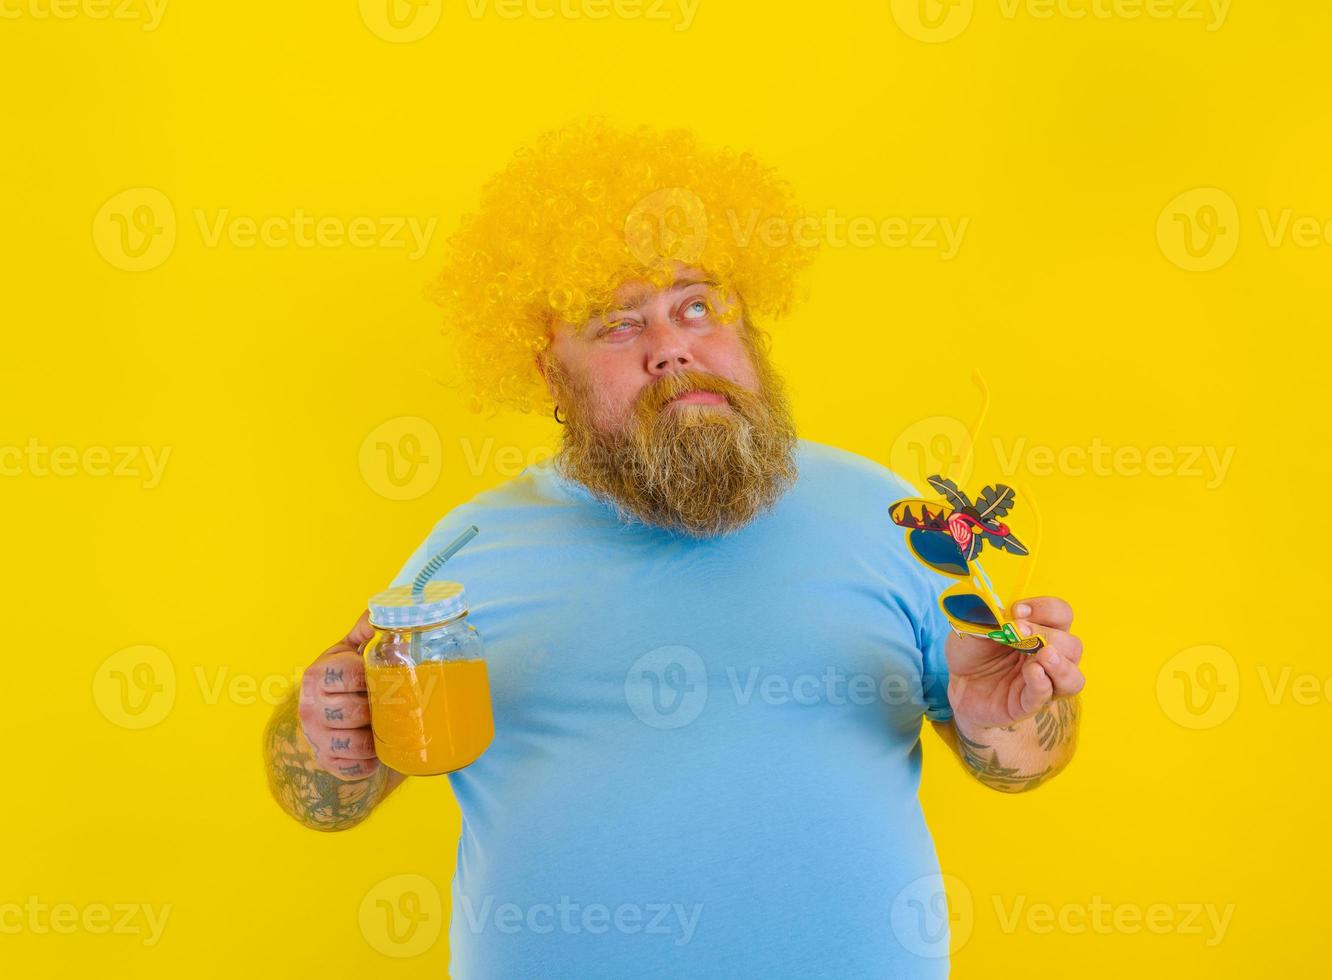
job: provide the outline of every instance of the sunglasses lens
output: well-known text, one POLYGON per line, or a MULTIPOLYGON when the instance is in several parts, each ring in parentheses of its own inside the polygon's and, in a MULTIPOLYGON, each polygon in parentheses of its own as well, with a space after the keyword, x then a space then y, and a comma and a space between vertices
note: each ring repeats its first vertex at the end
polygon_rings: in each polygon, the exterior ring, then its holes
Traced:
POLYGON ((917 555, 927 564, 947 574, 961 576, 969 575, 965 559, 952 536, 939 532, 913 529, 910 533, 910 542, 917 555))
POLYGON ((991 609, 980 596, 972 594, 946 595, 943 600, 943 609, 952 617, 961 622, 980 627, 993 628, 1000 625, 991 609))

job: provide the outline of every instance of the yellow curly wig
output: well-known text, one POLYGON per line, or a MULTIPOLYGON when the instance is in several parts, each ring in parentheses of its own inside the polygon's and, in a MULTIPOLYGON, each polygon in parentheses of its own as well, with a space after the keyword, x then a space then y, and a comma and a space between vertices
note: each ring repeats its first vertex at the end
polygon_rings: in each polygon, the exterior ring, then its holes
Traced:
POLYGON ((688 130, 621 129, 595 118, 542 133, 533 146, 519 149, 509 165, 483 186, 479 211, 466 216, 448 240, 445 263, 426 293, 444 309, 444 333, 454 340, 455 376, 470 387, 469 410, 549 411, 553 404, 533 358, 549 344, 549 329, 555 321, 580 324, 604 311, 615 288, 632 277, 667 286, 679 261, 705 270, 739 295, 748 314, 777 318, 794 306, 800 277, 815 251, 791 231, 801 216, 789 184, 748 153, 701 148, 688 130))

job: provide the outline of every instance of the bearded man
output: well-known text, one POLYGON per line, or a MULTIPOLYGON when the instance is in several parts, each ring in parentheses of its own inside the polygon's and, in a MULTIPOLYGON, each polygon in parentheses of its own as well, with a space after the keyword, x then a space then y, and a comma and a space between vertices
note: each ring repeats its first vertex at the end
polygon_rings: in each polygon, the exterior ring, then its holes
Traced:
MULTIPOLYGON (((791 237, 738 235, 755 222, 799 221, 788 186, 748 154, 704 151, 687 133, 624 132, 596 121, 547 134, 487 185, 480 212, 463 222, 435 290, 477 406, 548 407, 563 428, 560 452, 445 514, 390 584, 405 585, 447 544, 473 524, 481 534, 448 562, 446 578, 465 584, 472 622, 484 638, 496 734, 481 758, 448 776, 461 813, 449 941, 454 978, 940 977, 948 974, 949 928, 940 867, 918 798, 924 717, 981 783, 1007 793, 1032 789, 1063 769, 1074 751, 1082 673, 1068 603, 1047 596, 1016 604, 1018 630, 1046 641, 1034 655, 951 630, 936 601, 950 581, 915 562, 887 515, 890 504, 915 490, 877 462, 800 438, 758 318, 786 312, 810 251, 791 237)), ((270 784, 283 809, 309 827, 333 831, 357 825, 406 778, 377 761, 359 653, 372 632, 365 616, 307 669, 301 697, 278 708, 266 734, 270 784)), ((428 829, 387 825, 381 829, 431 845, 428 829)))

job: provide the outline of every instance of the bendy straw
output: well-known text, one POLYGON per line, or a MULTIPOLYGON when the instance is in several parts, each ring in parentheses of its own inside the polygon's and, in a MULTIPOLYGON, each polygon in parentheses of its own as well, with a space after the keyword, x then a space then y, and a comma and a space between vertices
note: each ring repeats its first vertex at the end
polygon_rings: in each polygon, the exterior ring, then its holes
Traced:
POLYGON ((419 601, 423 595, 426 584, 453 555, 479 532, 477 525, 471 525, 448 546, 429 560, 418 574, 413 582, 411 593, 413 601, 419 601))

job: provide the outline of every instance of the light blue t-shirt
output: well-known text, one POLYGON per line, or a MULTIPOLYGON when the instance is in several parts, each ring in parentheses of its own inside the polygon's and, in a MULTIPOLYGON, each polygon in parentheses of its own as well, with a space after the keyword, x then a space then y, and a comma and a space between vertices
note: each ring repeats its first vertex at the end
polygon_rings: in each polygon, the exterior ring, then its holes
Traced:
POLYGON ((799 479, 771 510, 731 536, 701 541, 617 518, 612 506, 544 461, 449 512, 392 582, 406 585, 432 555, 474 522, 481 533, 452 558, 438 577, 464 583, 473 624, 483 639, 493 700, 495 738, 480 760, 449 776, 462 816, 450 925, 451 975, 458 980, 568 980, 944 977, 948 971, 947 914, 936 855, 918 798, 921 717, 948 720, 945 622, 935 600, 946 580, 916 563, 888 514, 889 504, 914 490, 889 470, 855 454, 801 439, 797 451, 799 479))

